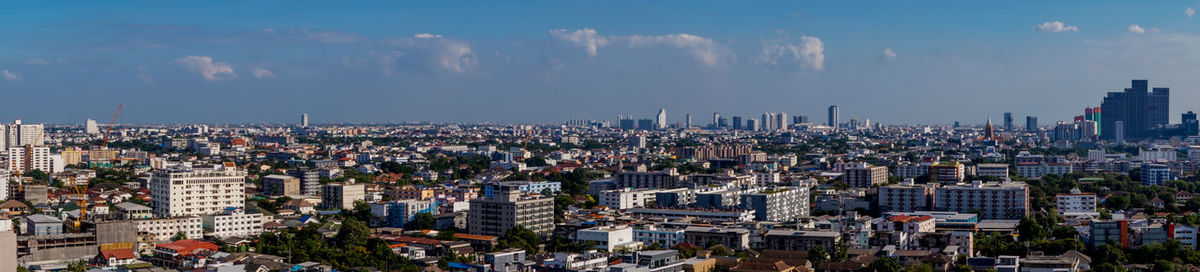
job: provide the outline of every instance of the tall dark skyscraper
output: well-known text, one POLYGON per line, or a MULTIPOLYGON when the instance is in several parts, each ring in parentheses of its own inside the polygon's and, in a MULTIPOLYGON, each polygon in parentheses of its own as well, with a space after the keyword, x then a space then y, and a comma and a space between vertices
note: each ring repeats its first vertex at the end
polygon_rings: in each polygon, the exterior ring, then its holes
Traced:
POLYGON ((1005 131, 1009 131, 1010 132, 1014 130, 1013 118, 1011 112, 1005 112, 1003 116, 1004 127, 1005 131))
POLYGON ((1200 122, 1198 122, 1196 113, 1192 111, 1185 112, 1181 116, 1181 124, 1184 128, 1185 132, 1188 136, 1194 136, 1200 134, 1200 122))
POLYGON ((839 109, 837 105, 831 105, 828 109, 828 125, 832 127, 837 128, 839 123, 838 117, 839 111, 838 113, 839 109))
POLYGON ((744 129, 743 128, 745 123, 742 121, 742 117, 738 116, 733 116, 732 119, 732 128, 736 130, 744 129))
POLYGON ((1168 124, 1169 100, 1169 88, 1148 88, 1148 80, 1132 80, 1132 88, 1127 88, 1122 92, 1109 92, 1103 100, 1101 107, 1106 113, 1101 122, 1101 135, 1103 139, 1116 140, 1115 122, 1121 121, 1124 125, 1124 139, 1133 140, 1144 138, 1151 135, 1150 131, 1157 126, 1168 124))
POLYGON ((1026 119, 1025 130, 1033 132, 1034 131, 1039 131, 1038 122, 1038 121, 1037 117, 1033 116, 1027 116, 1026 119))

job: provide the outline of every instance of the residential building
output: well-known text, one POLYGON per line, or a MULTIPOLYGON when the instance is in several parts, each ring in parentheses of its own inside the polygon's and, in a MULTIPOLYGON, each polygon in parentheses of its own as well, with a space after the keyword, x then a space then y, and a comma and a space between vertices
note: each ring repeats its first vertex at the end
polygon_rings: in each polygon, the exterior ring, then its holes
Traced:
POLYGON ((930 165, 928 172, 931 182, 935 181, 944 184, 952 184, 962 182, 965 178, 965 166, 961 163, 954 161, 950 162, 941 162, 930 165))
POLYGON ((976 181, 971 184, 961 184, 945 186, 935 189, 934 198, 934 209, 941 211, 952 211, 962 213, 979 213, 982 219, 1020 219, 1030 215, 1029 189, 1025 183, 1008 181, 1002 182, 988 182, 976 181))
POLYGON ((650 251, 641 251, 628 255, 621 256, 621 263, 609 266, 608 272, 679 272, 683 271, 683 261, 677 258, 678 252, 674 250, 652 250, 650 251))
POLYGON ((878 205, 881 211, 886 212, 908 212, 929 210, 933 207, 934 195, 935 190, 939 185, 935 183, 927 184, 914 184, 913 180, 910 178, 899 184, 884 186, 878 188, 878 205))
POLYGON ((711 244, 719 244, 733 250, 744 250, 750 248, 750 230, 739 228, 712 227, 692 226, 684 229, 684 241, 690 244, 705 247, 711 244))
POLYGON ((301 183, 299 178, 283 175, 269 175, 262 178, 263 194, 269 196, 296 196, 301 195, 300 185, 301 183))
POLYGON ((1056 205, 1058 213, 1065 216, 1086 215, 1098 216, 1099 214, 1096 209, 1097 202, 1097 197, 1095 193, 1083 193, 1077 188, 1072 190, 1068 193, 1061 193, 1056 195, 1056 205))
MULTIPOLYGON (((809 189, 806 187, 773 187, 753 193, 740 195, 742 207, 755 212, 755 220, 761 221, 784 222, 790 222, 809 216, 809 189)), ((886 174, 886 168, 882 172, 886 174)))
POLYGON ((326 184, 321 187, 321 203, 320 208, 324 210, 346 210, 353 209, 355 202, 365 201, 365 186, 362 184, 356 184, 352 182, 346 183, 330 183, 326 184))
POLYGON ((264 229, 265 218, 263 214, 259 213, 246 213, 241 209, 229 208, 225 213, 217 215, 208 215, 202 216, 202 220, 205 230, 206 236, 212 236, 221 239, 235 237, 254 237, 263 233, 264 229))
POLYGON ((999 178, 1004 179, 1009 177, 1009 164, 980 164, 976 166, 976 176, 995 177, 999 178))
POLYGON ((767 249, 797 251, 800 250, 808 250, 814 247, 818 246, 826 248, 832 248, 841 241, 841 236, 839 232, 827 231, 804 231, 780 229, 769 230, 764 237, 764 248, 767 249))
POLYGON ((518 191, 508 191, 504 194, 489 198, 471 199, 468 219, 469 233, 485 235, 502 236, 510 229, 517 226, 522 226, 540 235, 548 235, 553 229, 553 216, 554 211, 552 198, 536 195, 523 195, 518 191))
POLYGON ((1165 185, 1167 181, 1175 180, 1168 166, 1163 164, 1143 164, 1141 170, 1141 183, 1146 186, 1165 185))
POLYGON ((159 169, 153 172, 148 183, 152 199, 152 207, 156 216, 165 217, 189 216, 217 214, 230 207, 241 208, 245 207, 245 171, 218 165, 207 167, 159 169))
POLYGON ((641 247, 641 243, 634 239, 633 228, 626 225, 616 225, 612 226, 599 226, 576 231, 576 240, 582 242, 593 242, 596 249, 602 249, 608 252, 616 252, 617 249, 623 249, 636 250, 641 247))
POLYGON ((627 188, 619 188, 621 189, 608 190, 602 191, 599 195, 598 204, 601 206, 622 210, 633 208, 645 207, 647 202, 653 202, 657 193, 662 190, 643 188, 639 189, 627 188))
POLYGON ((848 186, 860 188, 870 188, 879 185, 886 184, 888 181, 888 168, 885 166, 864 166, 861 167, 846 169, 843 178, 848 186))

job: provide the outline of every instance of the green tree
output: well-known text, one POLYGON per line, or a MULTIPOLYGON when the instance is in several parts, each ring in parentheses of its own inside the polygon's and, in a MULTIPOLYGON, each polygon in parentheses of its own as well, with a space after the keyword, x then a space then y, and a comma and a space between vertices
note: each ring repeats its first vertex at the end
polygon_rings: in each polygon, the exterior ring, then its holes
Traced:
POLYGON ((867 268, 868 271, 881 272, 898 272, 902 270, 902 267, 898 260, 890 257, 880 257, 870 263, 867 268))
POLYGON ((68 266, 67 271, 74 272, 83 272, 89 269, 90 267, 86 261, 73 261, 75 262, 71 262, 68 266))
POLYGON ((500 240, 498 246, 501 248, 516 248, 525 250, 529 254, 536 254, 538 251, 538 246, 541 242, 541 238, 535 233, 521 226, 516 226, 516 227, 509 229, 500 240))
POLYGON ((344 249, 356 246, 362 247, 367 245, 367 241, 370 237, 370 228, 364 223, 354 218, 349 218, 343 222, 341 227, 337 233, 336 236, 338 243, 344 249))
POLYGON ((172 236, 171 240, 174 241, 182 240, 187 239, 187 236, 182 232, 178 232, 173 236, 172 236))
POLYGON ((829 261, 830 257, 826 249, 822 246, 814 246, 808 250, 809 257, 808 255, 809 259, 814 265, 828 261, 829 261))
POLYGON ((429 213, 425 212, 420 212, 422 213, 417 213, 412 221, 408 222, 406 228, 416 230, 433 229, 435 225, 435 220, 434 216, 429 213))

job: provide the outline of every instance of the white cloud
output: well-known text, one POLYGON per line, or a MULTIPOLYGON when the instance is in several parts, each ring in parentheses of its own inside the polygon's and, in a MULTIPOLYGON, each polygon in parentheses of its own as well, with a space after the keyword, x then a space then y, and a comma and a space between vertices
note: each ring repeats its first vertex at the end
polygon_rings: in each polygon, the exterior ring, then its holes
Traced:
POLYGON ((1052 21, 1043 23, 1035 27, 1035 29, 1046 32, 1058 33, 1061 32, 1074 32, 1078 31, 1078 27, 1074 26, 1067 25, 1060 21, 1052 21))
POLYGON ((255 77, 258 78, 271 78, 275 77, 275 74, 271 71, 267 69, 263 68, 254 68, 252 72, 255 77))
POLYGON ((823 43, 819 38, 810 36, 801 36, 799 41, 788 41, 767 43, 764 45, 762 54, 758 57, 757 61, 763 64, 782 67, 793 67, 801 69, 824 70, 824 48, 823 43))
POLYGON ((421 33, 409 38, 392 39, 382 40, 382 44, 389 47, 384 53, 374 52, 384 67, 384 73, 388 74, 394 69, 409 71, 442 72, 462 73, 478 66, 476 56, 469 44, 465 42, 429 33, 421 33))
POLYGON ((49 66, 52 64, 48 61, 43 59, 30 59, 25 61, 25 64, 28 65, 47 66, 49 66))
POLYGON ((185 69, 191 71, 198 72, 208 81, 222 80, 236 78, 237 74, 233 70, 232 66, 226 63, 216 62, 210 57, 206 56, 186 56, 176 60, 175 62, 185 69))
POLYGON ((720 66, 727 56, 725 49, 711 39, 686 33, 662 35, 601 36, 595 29, 586 28, 571 31, 560 29, 549 30, 549 33, 552 37, 583 47, 589 56, 597 56, 599 48, 611 45, 620 46, 625 46, 629 48, 645 48, 661 46, 682 50, 697 61, 707 66, 720 66))
POLYGON ((1138 25, 1134 24, 1135 25, 1131 25, 1128 27, 1128 31, 1131 33, 1138 34, 1142 34, 1146 32, 1146 30, 1138 25))
POLYGON ((22 78, 21 76, 6 69, 4 70, 0 70, 0 77, 1 77, 7 80, 14 81, 21 80, 22 78))
POLYGON ((885 49, 882 54, 883 58, 887 60, 892 60, 896 59, 898 55, 890 48, 885 48, 885 49))
POLYGON ((1196 12, 1196 11, 1195 7, 1187 7, 1184 12, 1187 17, 1189 18, 1193 16, 1196 12))

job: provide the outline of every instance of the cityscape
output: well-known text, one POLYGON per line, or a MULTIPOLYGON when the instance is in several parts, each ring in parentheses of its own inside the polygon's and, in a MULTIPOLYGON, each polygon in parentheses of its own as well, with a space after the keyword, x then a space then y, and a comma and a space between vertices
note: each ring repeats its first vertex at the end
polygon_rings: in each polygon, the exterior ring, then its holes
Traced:
POLYGON ((1200 3, 894 3, 786 2, 740 3, 445 3, 375 2, 360 3, 215 1, 203 3, 2 3, 0 49, 0 120, 0 272, 63 271, 331 272, 336 271, 505 272, 1200 272, 1200 123, 1196 92, 1200 38, 1190 20, 1200 3), (933 14, 983 32, 927 34, 960 26, 900 30, 898 26, 930 25, 933 14), (1013 48, 944 49, 941 43, 958 38, 978 47, 1004 38, 1026 43, 1013 48), (1132 24, 1097 14, 1122 11, 1164 14, 1132 24), (1125 45, 1136 39, 1138 60, 1094 50, 1125 45), (1077 41, 1091 47, 1075 50, 1060 47, 1077 41), (860 44, 889 40, 891 48, 860 44), (866 32, 863 23, 888 25, 866 32), (588 25, 614 29, 602 35, 588 25), (1045 18, 1048 8, 1064 14, 1045 18))

